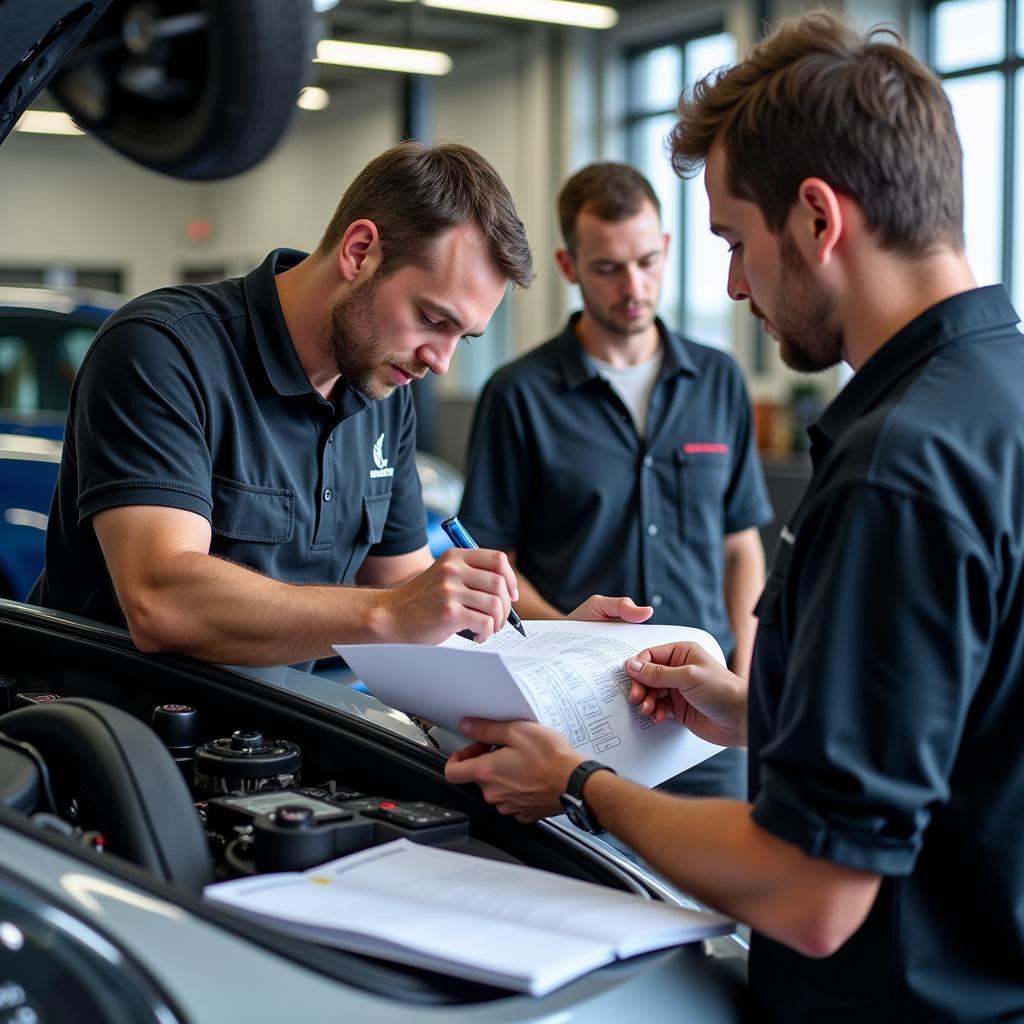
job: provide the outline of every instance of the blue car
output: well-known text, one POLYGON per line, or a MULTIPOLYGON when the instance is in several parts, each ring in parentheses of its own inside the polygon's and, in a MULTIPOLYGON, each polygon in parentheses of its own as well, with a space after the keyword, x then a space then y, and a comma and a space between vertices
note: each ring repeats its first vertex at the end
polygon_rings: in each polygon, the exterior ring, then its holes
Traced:
MULTIPOLYGON (((60 460, 64 427, 71 385, 98 326, 124 300, 122 296, 89 290, 0 285, 0 596, 24 600, 42 568, 46 524, 60 460)), ((462 476, 443 459, 417 452, 417 464, 427 510, 428 541, 435 556, 451 545, 439 524, 457 511, 462 489, 462 476)))
POLYGON ((47 519, 61 454, 63 432, 72 382, 98 326, 121 301, 120 297, 107 293, 20 286, 0 286, 0 596, 24 599, 41 570, 47 519))

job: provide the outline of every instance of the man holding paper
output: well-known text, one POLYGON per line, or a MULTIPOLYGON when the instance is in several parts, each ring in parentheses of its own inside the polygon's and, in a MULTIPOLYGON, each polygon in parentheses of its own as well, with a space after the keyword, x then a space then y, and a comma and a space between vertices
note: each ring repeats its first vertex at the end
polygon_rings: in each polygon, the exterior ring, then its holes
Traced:
POLYGON ((842 15, 818 10, 786 23, 738 65, 696 85, 673 134, 673 165, 684 174, 703 164, 713 230, 731 246, 728 292, 764 319, 789 366, 812 372, 845 360, 858 372, 811 431, 814 474, 804 498, 784 529, 762 598, 749 685, 689 643, 650 648, 626 663, 639 710, 716 742, 750 747, 751 802, 685 799, 643 790, 592 764, 587 770, 563 740, 535 723, 467 721, 462 728, 477 742, 448 762, 449 780, 480 783, 486 799, 524 822, 558 812, 567 789, 590 819, 614 832, 681 888, 753 927, 749 980, 757 1021, 1024 1021, 1024 814, 1024 755, 1018 730, 1024 698, 1024 518, 1024 347, 1004 288, 978 288, 964 255, 960 147, 949 102, 936 78, 895 40, 877 32, 862 36, 842 15))

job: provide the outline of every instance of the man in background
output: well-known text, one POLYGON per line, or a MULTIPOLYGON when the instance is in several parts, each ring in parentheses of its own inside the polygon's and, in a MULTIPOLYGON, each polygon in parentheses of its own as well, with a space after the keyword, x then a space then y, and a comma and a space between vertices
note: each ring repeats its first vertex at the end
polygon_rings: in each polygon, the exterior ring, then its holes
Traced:
MULTIPOLYGON (((656 315, 669 240, 660 223, 660 202, 645 176, 626 164, 603 162, 587 166, 566 181, 557 200, 564 245, 555 256, 565 280, 579 286, 583 305, 560 334, 496 372, 482 392, 471 433, 466 488, 460 516, 481 545, 505 550, 518 575, 520 617, 537 619, 561 616, 592 594, 623 594, 655 609, 651 621, 696 626, 713 633, 733 670, 746 675, 755 626, 752 610, 764 582, 764 559, 757 526, 772 516, 753 439, 750 403, 739 367, 728 354, 691 341, 670 330, 656 315)), ((743 751, 725 751, 666 784, 682 792, 745 796, 746 783, 743 751)))

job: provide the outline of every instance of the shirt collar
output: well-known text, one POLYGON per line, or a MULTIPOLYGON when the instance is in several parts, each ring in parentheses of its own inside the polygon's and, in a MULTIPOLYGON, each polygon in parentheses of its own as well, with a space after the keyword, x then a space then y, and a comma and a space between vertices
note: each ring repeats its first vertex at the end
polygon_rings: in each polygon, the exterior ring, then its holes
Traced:
MULTIPOLYGON (((569 388, 577 388, 590 379, 596 379, 596 375, 583 357, 583 351, 576 330, 582 312, 577 312, 571 315, 564 331, 556 338, 556 348, 561 371, 566 384, 569 388)), ((699 369, 686 347, 681 337, 668 329, 659 317, 654 321, 663 342, 664 358, 659 380, 680 373, 697 376, 699 369)))
POLYGON ((252 330, 270 383, 281 396, 290 396, 311 393, 314 389, 298 357, 282 311, 275 282, 276 274, 293 267, 306 258, 306 254, 292 249, 276 249, 270 253, 262 263, 244 278, 244 291, 252 330))
POLYGON ((839 437, 856 421, 893 391, 907 375, 937 351, 968 333, 974 334, 1014 326, 1019 320, 1004 285, 994 285, 954 295, 931 307, 900 330, 874 354, 850 380, 817 422, 809 427, 812 459, 816 465, 839 437))

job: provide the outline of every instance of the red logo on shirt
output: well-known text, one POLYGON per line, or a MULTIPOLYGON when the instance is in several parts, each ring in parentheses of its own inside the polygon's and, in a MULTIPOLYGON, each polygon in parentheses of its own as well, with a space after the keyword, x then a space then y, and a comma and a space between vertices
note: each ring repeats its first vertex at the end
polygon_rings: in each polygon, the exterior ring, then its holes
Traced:
POLYGON ((728 454, 730 445, 722 443, 705 443, 690 442, 682 444, 683 453, 692 454, 728 454))

